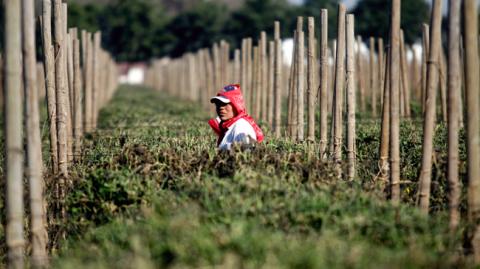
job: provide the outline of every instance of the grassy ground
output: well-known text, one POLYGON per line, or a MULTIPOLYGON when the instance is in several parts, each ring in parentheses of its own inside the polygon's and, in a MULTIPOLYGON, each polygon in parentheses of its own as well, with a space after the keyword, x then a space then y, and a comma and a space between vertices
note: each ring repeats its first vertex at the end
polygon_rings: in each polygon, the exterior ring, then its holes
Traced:
POLYGON ((468 261, 462 258, 462 229, 457 235, 449 236, 446 214, 445 178, 441 172, 445 165, 444 127, 439 128, 439 140, 435 142, 437 152, 435 165, 431 217, 426 219, 412 206, 415 200, 416 180, 420 158, 421 135, 417 124, 408 121, 402 127, 402 165, 402 195, 405 203, 395 209, 385 198, 388 194, 381 191, 382 183, 374 180, 377 171, 379 123, 359 121, 358 142, 359 176, 353 183, 337 179, 331 166, 320 162, 308 152, 306 145, 295 145, 287 141, 270 139, 252 152, 238 152, 219 154, 215 151, 215 139, 206 122, 208 115, 198 106, 182 102, 146 89, 122 87, 109 106, 102 111, 98 132, 86 138, 85 159, 74 168, 73 186, 68 192, 66 204, 68 209, 67 232, 68 236, 54 256, 53 265, 57 268, 157 268, 162 267, 185 268, 208 267, 245 268, 427 268, 468 267, 468 261))

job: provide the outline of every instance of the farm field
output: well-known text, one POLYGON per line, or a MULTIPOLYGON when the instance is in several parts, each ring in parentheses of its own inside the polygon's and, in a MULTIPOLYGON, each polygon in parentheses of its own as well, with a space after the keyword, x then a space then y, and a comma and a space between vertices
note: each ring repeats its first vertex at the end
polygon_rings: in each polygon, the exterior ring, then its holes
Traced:
MULTIPOLYGON (((418 168, 421 157, 421 126, 413 121, 404 121, 401 128, 402 180, 402 204, 396 207, 388 200, 385 183, 374 180, 378 169, 379 121, 359 121, 357 142, 358 176, 351 182, 337 178, 333 165, 320 162, 308 149, 309 145, 274 139, 267 131, 267 140, 252 151, 237 151, 220 154, 215 150, 215 138, 207 123, 209 114, 198 105, 170 97, 163 93, 140 87, 122 86, 111 101, 100 113, 97 131, 85 138, 83 160, 72 168, 70 186, 66 193, 67 223, 65 241, 61 240, 51 230, 51 239, 58 248, 52 256, 53 268, 196 268, 200 267, 243 268, 430 268, 467 267, 462 248, 463 225, 454 236, 449 234, 446 195, 446 179, 442 171, 446 164, 446 129, 440 125, 434 142, 436 159, 433 172, 431 216, 427 217, 414 207, 418 168)), ((465 211, 465 198, 463 194, 461 210, 465 211)), ((465 157, 461 147, 462 164, 465 157)), ((464 176, 464 168, 459 171, 464 176)))

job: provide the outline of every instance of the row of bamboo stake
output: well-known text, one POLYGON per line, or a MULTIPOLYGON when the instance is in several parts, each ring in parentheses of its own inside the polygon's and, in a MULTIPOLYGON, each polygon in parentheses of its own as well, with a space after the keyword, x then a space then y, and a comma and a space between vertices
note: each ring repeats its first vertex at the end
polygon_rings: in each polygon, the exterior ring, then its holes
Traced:
POLYGON ((203 49, 195 53, 188 53, 177 59, 166 58, 154 60, 146 75, 146 84, 151 87, 211 107, 208 99, 226 84, 235 83, 241 84, 249 111, 266 126, 270 127, 276 137, 284 136, 297 141, 318 141, 320 158, 333 160, 340 168, 344 146, 343 130, 346 129, 347 179, 355 179, 355 111, 370 112, 371 118, 381 118, 379 176, 375 179, 388 182, 390 199, 397 205, 401 200, 400 159, 400 119, 412 117, 412 103, 417 102, 422 108, 423 130, 422 159, 418 193, 420 210, 427 215, 429 210, 434 130, 438 121, 448 124, 448 169, 450 221, 451 232, 455 232, 460 222, 459 205, 460 201, 459 160, 459 128, 465 126, 467 131, 466 144, 468 159, 468 223, 472 224, 468 235, 472 242, 475 260, 480 262, 480 230, 477 226, 480 220, 480 163, 479 112, 480 96, 479 87, 477 9, 475 0, 464 0, 462 13, 460 0, 449 0, 448 39, 448 51, 443 51, 441 41, 441 20, 442 0, 434 0, 430 25, 423 25, 422 58, 417 58, 415 51, 405 44, 400 24, 400 0, 392 0, 390 36, 386 48, 382 39, 369 38, 369 51, 364 53, 361 36, 355 39, 353 31, 354 20, 352 15, 347 15, 343 5, 339 5, 337 35, 332 47, 328 48, 327 23, 327 10, 321 10, 320 41, 315 38, 315 26, 313 18, 307 18, 307 45, 305 41, 303 18, 298 18, 294 38, 293 62, 285 66, 282 56, 279 22, 275 22, 274 40, 268 42, 265 32, 261 32, 257 45, 253 47, 251 38, 243 39, 241 49, 234 49, 233 60, 229 58, 229 45, 224 41, 210 49, 203 49), (317 138, 314 116, 319 109, 319 129, 317 138), (282 101, 287 98, 287 115, 282 115, 282 101), (331 118, 330 130, 328 126, 329 114, 331 118), (315 53, 319 46, 319 56, 315 53))
POLYGON ((27 176, 30 209, 31 267, 45 267, 48 263, 47 245, 48 240, 46 211, 47 207, 44 195, 46 174, 51 174, 56 180, 55 210, 60 212, 57 216, 58 220, 66 221, 64 202, 66 185, 69 177, 69 169, 74 161, 80 161, 83 135, 94 130, 97 124, 99 110, 108 102, 117 87, 117 74, 116 65, 111 56, 100 47, 101 36, 99 32, 92 34, 81 30, 81 40, 77 28, 67 29, 67 5, 60 0, 47 0, 43 0, 43 11, 38 25, 35 21, 35 7, 33 0, 5 1, 5 55, 2 74, 4 99, 5 137, 6 156, 5 161, 6 193, 5 199, 6 211, 6 240, 8 251, 8 268, 24 268, 25 241, 24 228, 23 178, 27 176), (42 144, 40 130, 39 98, 45 97, 47 107, 50 145, 50 172, 46 171, 42 156, 42 144), (42 29, 43 63, 36 64, 35 30, 37 25, 42 29), (26 153, 24 158, 23 144, 26 143, 26 153), (27 158, 25 172, 23 159, 27 158), (24 143, 24 133, 27 139, 24 143))

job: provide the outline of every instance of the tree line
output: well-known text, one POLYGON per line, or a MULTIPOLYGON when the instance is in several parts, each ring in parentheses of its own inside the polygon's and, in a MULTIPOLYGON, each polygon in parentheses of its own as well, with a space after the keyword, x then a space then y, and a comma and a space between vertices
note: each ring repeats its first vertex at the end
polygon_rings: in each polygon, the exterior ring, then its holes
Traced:
MULTIPOLYGON (((163 56, 178 57, 187 52, 193 52, 205 47, 211 47, 213 43, 225 40, 236 47, 240 46, 243 38, 257 36, 260 31, 264 30, 268 33, 272 33, 274 29, 271 22, 276 20, 282 23, 281 32, 283 36, 292 36, 289 30, 296 25, 295 17, 301 16, 311 16, 320 21, 320 8, 326 8, 329 12, 329 32, 332 36, 337 26, 336 17, 339 0, 306 0, 302 6, 288 4, 287 0, 247 0, 239 9, 231 10, 226 5, 213 1, 198 1, 194 6, 175 15, 169 15, 163 6, 144 0, 120 0, 109 4, 100 4, 92 3, 84 5, 73 2, 69 7, 69 26, 77 26, 90 31, 102 31, 102 45, 109 50, 118 61, 140 61, 163 56)), ((366 36, 378 36, 387 38, 389 25, 388 2, 380 0, 361 0, 352 12, 361 22, 356 27, 356 32, 366 36), (379 13, 378 10, 387 10, 379 13)), ((406 0, 402 8, 402 27, 405 31, 405 38, 407 43, 411 43, 421 37, 421 24, 428 21, 428 3, 414 0, 406 0)))

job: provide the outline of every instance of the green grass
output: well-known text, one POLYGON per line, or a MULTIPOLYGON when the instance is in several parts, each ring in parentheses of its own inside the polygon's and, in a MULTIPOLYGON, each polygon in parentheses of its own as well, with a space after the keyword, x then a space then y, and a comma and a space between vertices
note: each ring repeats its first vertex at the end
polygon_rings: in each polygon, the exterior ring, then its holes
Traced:
POLYGON ((443 173, 446 163, 445 127, 438 127, 438 138, 435 142, 437 154, 434 170, 432 213, 430 218, 423 217, 414 206, 417 177, 421 153, 421 128, 417 122, 403 122, 401 147, 402 153, 402 195, 404 203, 396 208, 385 199, 388 194, 379 191, 380 183, 373 180, 377 172, 379 122, 358 121, 358 176, 352 183, 337 179, 331 165, 319 162, 314 154, 309 153, 308 146, 270 138, 251 152, 216 153, 215 138, 207 123, 208 114, 199 107, 143 88, 122 87, 110 105, 101 112, 99 130, 85 139, 85 155, 82 162, 74 167, 72 187, 67 193, 68 218, 66 222, 67 240, 61 242, 52 262, 55 268, 157 268, 161 267, 188 268, 206 267, 287 268, 427 268, 468 267, 468 261, 462 254, 462 227, 457 235, 449 236, 446 209, 446 181, 443 173))

